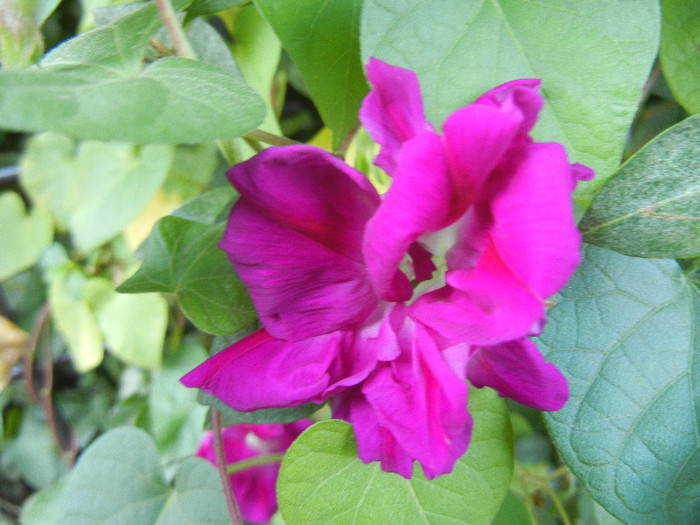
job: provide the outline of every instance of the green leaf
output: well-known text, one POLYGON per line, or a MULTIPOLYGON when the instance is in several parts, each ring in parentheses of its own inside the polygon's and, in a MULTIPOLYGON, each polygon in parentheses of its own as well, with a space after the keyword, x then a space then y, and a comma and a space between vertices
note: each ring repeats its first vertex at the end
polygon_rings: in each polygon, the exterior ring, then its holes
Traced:
POLYGON ((178 381, 181 377, 202 362, 208 357, 205 349, 195 342, 187 341, 165 361, 162 368, 154 375, 148 395, 148 408, 149 428, 162 457, 167 460, 190 455, 196 450, 201 439, 203 423, 206 415, 206 409, 197 403, 197 391, 186 387, 178 381))
POLYGON ((257 317, 245 287, 235 273, 225 253, 217 247, 226 226, 226 219, 233 193, 229 188, 221 188, 207 193, 187 203, 170 215, 159 220, 142 248, 144 260, 139 270, 119 287, 118 291, 128 293, 163 292, 175 294, 183 311, 201 330, 216 334, 232 334, 252 323, 257 317))
POLYGON ((610 180, 599 191, 580 224, 586 242, 634 256, 674 258, 700 255, 700 116, 694 116, 665 131, 626 162, 610 180))
MULTIPOLYGON (((241 423, 261 424, 276 423, 287 423, 301 420, 310 416, 315 412, 319 410, 322 406, 311 402, 295 407, 262 409, 250 412, 240 412, 233 409, 214 396, 206 393, 200 390, 197 394, 197 400, 200 404, 216 408, 220 411, 222 427, 229 426, 241 423)), ((206 429, 212 429, 211 415, 207 415, 206 429)))
POLYGON ((116 140, 140 143, 164 142, 168 143, 197 142, 237 137, 255 128, 264 119, 264 103, 250 88, 221 69, 191 60, 169 57, 154 62, 142 71, 123 76, 102 68, 86 65, 0 72, 0 121, 3 128, 19 131, 57 131, 82 139, 116 140))
POLYGON ((28 66, 39 58, 43 52, 43 40, 40 27, 57 6, 61 0, 4 0, 2 4, 2 12, 0 16, 0 60, 4 68, 23 68, 28 66))
POLYGON ((55 443, 45 419, 45 415, 42 409, 37 405, 31 405, 24 410, 20 428, 18 433, 12 441, 2 448, 2 471, 8 473, 15 471, 15 477, 21 477, 30 486, 36 489, 41 489, 55 483, 67 470, 66 463, 60 459, 56 451, 55 443))
POLYGON ((53 235, 53 223, 49 212, 44 207, 38 206, 33 208, 31 212, 27 214, 21 197, 16 193, 8 191, 0 194, 0 243, 2 247, 0 254, 0 280, 6 279, 34 265, 39 259, 41 252, 51 242, 53 235))
POLYGON ((305 431, 289 449, 282 464, 278 484, 278 500, 283 518, 287 523, 322 524, 389 523, 418 524, 490 524, 507 492, 513 470, 513 445, 510 424, 504 402, 492 390, 484 389, 470 392, 470 411, 474 417, 474 429, 469 450, 457 463, 453 472, 427 482, 417 465, 412 480, 407 480, 396 474, 383 472, 378 462, 364 464, 357 456, 357 449, 351 425, 337 420, 322 421, 305 431))
POLYGON ((52 272, 49 281, 49 301, 52 318, 58 331, 65 337, 72 360, 74 366, 78 372, 83 373, 99 365, 104 357, 103 340, 101 332, 96 319, 85 297, 85 290, 88 280, 82 272, 76 269, 66 267, 52 272))
POLYGON ((92 525, 99 523, 114 525, 171 525, 186 523, 217 525, 230 523, 220 482, 215 469, 203 460, 191 457, 182 463, 175 478, 174 487, 167 486, 155 445, 146 433, 135 428, 123 427, 108 432, 93 443, 83 454, 68 480, 63 498, 63 506, 59 522, 74 525, 92 525))
POLYGON ((700 113, 700 52, 698 52, 698 42, 700 42, 700 4, 693 0, 662 0, 661 4, 663 17, 660 57, 664 75, 675 97, 690 114, 700 113))
POLYGON ((111 281, 101 278, 92 278, 87 282, 85 294, 102 333, 106 345, 111 352, 127 363, 153 369, 160 367, 168 316, 167 303, 161 295, 153 293, 148 294, 130 295, 117 293, 111 281))
POLYGON ((299 68, 313 100, 324 122, 333 132, 333 147, 338 148, 347 134, 357 125, 358 113, 362 101, 368 90, 360 60, 358 38, 362 0, 350 0, 331 2, 323 0, 302 0, 292 3, 273 0, 257 0, 256 5, 278 35, 284 47, 299 68))
POLYGON ((700 295, 674 261, 632 258, 599 248, 585 247, 583 263, 548 313, 548 321, 538 345, 569 380, 570 398, 563 409, 545 416, 554 442, 566 463, 595 499, 609 512, 625 523, 656 525, 691 523, 700 515, 700 487, 697 476, 700 469, 700 342, 697 328, 700 324, 700 295))
POLYGON ((76 246, 85 253, 114 237, 142 211, 165 179, 174 155, 174 147, 165 145, 133 146, 135 145, 89 141, 78 143, 65 136, 53 133, 45 133, 34 137, 30 140, 21 164, 21 182, 34 201, 50 209, 60 228, 69 230, 76 246))
POLYGON ((627 132, 636 111, 642 88, 657 53, 659 37, 659 8, 657 0, 567 0, 553 3, 434 1, 405 0, 388 3, 381 0, 366 0, 363 6, 361 32, 362 58, 365 63, 373 56, 393 64, 414 70, 419 78, 428 119, 439 126, 450 113, 466 105, 488 90, 504 82, 520 78, 541 78, 546 101, 534 133, 536 140, 561 142, 572 160, 592 167, 597 173, 595 180, 578 185, 577 197, 587 201, 619 163, 627 132))
POLYGON ((27 501, 23 504, 20 516, 20 525, 62 525, 58 520, 59 516, 65 483, 61 482, 47 487, 29 497, 27 501))

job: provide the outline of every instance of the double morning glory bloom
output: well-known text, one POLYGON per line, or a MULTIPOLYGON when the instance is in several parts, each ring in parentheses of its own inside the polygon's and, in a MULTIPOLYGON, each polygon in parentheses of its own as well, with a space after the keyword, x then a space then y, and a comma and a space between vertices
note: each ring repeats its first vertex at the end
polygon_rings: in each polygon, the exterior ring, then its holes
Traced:
POLYGON ((593 177, 588 167, 569 164, 562 145, 534 142, 529 135, 542 105, 538 80, 517 80, 498 87, 446 118, 440 135, 425 118, 416 74, 371 58, 366 70, 373 88, 362 105, 359 119, 381 148, 375 162, 394 179, 387 193, 381 197, 363 175, 327 152, 305 145, 270 148, 229 170, 229 179, 240 194, 220 245, 247 286, 264 328, 210 358, 183 378, 184 385, 203 389, 241 412, 330 400, 334 416, 352 422, 362 461, 381 461, 382 468, 410 478, 417 460, 428 478, 452 471, 455 461, 467 451, 473 422, 467 410, 468 382, 477 387, 490 386, 502 395, 541 410, 558 410, 569 396, 566 380, 552 364, 546 362, 528 337, 539 334, 545 322, 545 300, 563 287, 579 262, 580 237, 573 219, 571 195, 577 180, 593 177))

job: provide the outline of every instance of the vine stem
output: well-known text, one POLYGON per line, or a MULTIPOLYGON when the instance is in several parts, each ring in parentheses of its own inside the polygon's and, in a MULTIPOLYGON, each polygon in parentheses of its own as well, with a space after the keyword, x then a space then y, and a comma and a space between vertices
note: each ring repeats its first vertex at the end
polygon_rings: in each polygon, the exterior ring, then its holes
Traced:
POLYGON ((228 474, 232 474, 254 466, 279 463, 284 459, 284 454, 268 454, 250 458, 245 460, 239 461, 228 466, 227 469, 228 474))
POLYGON ((274 134, 258 129, 245 133, 242 138, 258 141, 277 146, 294 145, 299 145, 300 143, 294 140, 274 134))
POLYGON ((239 508, 234 495, 229 473, 227 471, 226 461, 222 435, 220 413, 218 409, 212 407, 213 439, 217 467, 221 480, 230 517, 233 525, 243 525, 243 523, 239 508))
POLYGON ((169 0, 154 0, 162 20, 174 44, 177 56, 190 59, 197 60, 196 54, 190 44, 183 29, 178 20, 175 12, 169 0))

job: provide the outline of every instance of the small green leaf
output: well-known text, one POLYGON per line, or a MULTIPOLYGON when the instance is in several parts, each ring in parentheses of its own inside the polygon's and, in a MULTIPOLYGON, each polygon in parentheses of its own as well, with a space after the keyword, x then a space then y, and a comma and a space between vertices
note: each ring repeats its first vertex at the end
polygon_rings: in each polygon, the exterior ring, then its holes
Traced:
POLYGON ((623 522, 638 525, 670 525, 695 522, 700 513, 700 437, 700 341, 697 328, 700 324, 700 294, 674 261, 633 258, 600 248, 587 246, 581 266, 548 313, 548 321, 538 345, 569 380, 570 398, 562 410, 545 414, 553 440, 564 460, 592 496, 609 512, 623 522))
MULTIPOLYGON (((197 394, 197 400, 200 404, 217 408, 220 412, 222 426, 229 426, 241 423, 261 424, 276 423, 287 423, 301 420, 310 416, 323 406, 311 402, 295 407, 262 409, 250 412, 240 412, 233 409, 214 396, 206 393, 200 390, 197 394)), ((206 428, 212 429, 211 415, 207 416, 206 428)))
POLYGON ((82 272, 76 269, 67 267, 53 271, 49 281, 49 300, 52 318, 58 331, 65 337, 74 366, 78 372, 85 372, 95 367, 101 363, 104 355, 102 335, 96 319, 85 297, 85 290, 88 280, 82 272))
POLYGON ((183 523, 222 525, 230 523, 219 478, 215 470, 203 460, 191 457, 181 464, 172 487, 166 485, 162 468, 154 442, 145 432, 134 428, 122 427, 111 431, 99 438, 85 451, 68 479, 63 498, 62 510, 59 522, 74 525, 93 525, 98 522, 113 525, 179 525, 183 523))
POLYGON ((278 35, 284 47, 299 68, 313 100, 324 122, 333 132, 333 147, 338 148, 347 134, 357 125, 358 113, 362 101, 368 90, 359 56, 359 33, 361 0, 350 0, 330 2, 323 0, 301 0, 293 3, 270 0, 257 0, 256 5, 278 35))
POLYGON ((150 145, 142 147, 129 144, 108 143, 92 141, 77 143, 68 137, 53 133, 45 133, 34 137, 30 140, 21 164, 22 169, 21 182, 34 201, 49 208, 53 214, 59 227, 70 231, 76 246, 85 253, 109 240, 120 232, 144 209, 164 180, 174 155, 174 147, 165 145, 150 145))
POLYGON ((142 247, 144 260, 139 270, 118 288, 119 292, 132 293, 157 292, 174 293, 183 311, 202 330, 216 334, 232 334, 252 323, 257 317, 245 287, 235 273, 225 253, 217 247, 225 228, 225 223, 233 193, 229 188, 222 188, 207 193, 187 203, 170 215, 159 220, 151 234, 142 247))
POLYGON ((665 131, 626 162, 618 171, 599 191, 580 224, 586 242, 634 256, 671 258, 690 257, 700 255, 700 116, 694 116, 665 131))
POLYGON ((474 430, 469 450, 456 464, 453 472, 428 482, 417 465, 412 480, 407 480, 396 474, 383 472, 378 462, 364 464, 357 456, 357 448, 351 426, 343 421, 331 420, 320 422, 303 433, 288 451, 282 464, 278 484, 278 500, 283 518, 288 523, 321 524, 392 523, 415 524, 490 524, 507 492, 513 470, 513 445, 510 423, 504 402, 491 389, 471 390, 469 404, 474 420, 474 430))
POLYGON ((690 114, 700 113, 700 52, 698 48, 700 40, 700 4, 694 0, 662 0, 661 4, 663 17, 662 35, 660 53, 660 58, 663 69, 664 75, 675 97, 690 114))
POLYGON ((628 129, 636 112, 642 88, 657 54, 660 31, 660 14, 657 0, 563 0, 556 2, 465 2, 461 0, 424 1, 406 0, 392 2, 365 0, 362 12, 361 38, 363 63, 372 56, 415 71, 420 80, 427 118, 439 127, 448 115, 499 84, 519 78, 541 78, 545 103, 533 135, 537 140, 558 142, 564 144, 571 160, 593 167, 597 174, 593 181, 579 184, 576 196, 585 202, 618 166, 628 129))
POLYGON ((24 203, 18 194, 9 191, 0 194, 0 243, 3 247, 0 251, 0 280, 6 279, 38 262, 41 252, 51 242, 53 235, 53 225, 50 213, 45 208, 40 206, 34 207, 30 214, 26 213, 24 203))
POLYGON ((101 278, 92 278, 87 283, 85 294, 102 333, 106 345, 111 352, 125 362, 147 368, 155 369, 160 367, 168 316, 167 303, 161 295, 153 293, 147 294, 129 295, 117 293, 111 281, 101 278))

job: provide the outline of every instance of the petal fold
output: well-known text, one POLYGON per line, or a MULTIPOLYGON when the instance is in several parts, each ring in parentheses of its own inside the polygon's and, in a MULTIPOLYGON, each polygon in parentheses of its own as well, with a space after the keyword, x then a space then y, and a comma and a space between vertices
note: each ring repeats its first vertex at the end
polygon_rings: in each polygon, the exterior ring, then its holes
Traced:
POLYGON ((263 324, 273 337, 282 339, 299 340, 327 333, 364 321, 376 310, 377 300, 368 277, 362 254, 362 238, 365 225, 379 205, 379 196, 364 176, 341 161, 317 148, 305 146, 289 146, 269 149, 230 169, 229 178, 241 195, 233 208, 220 247, 226 251, 236 271, 247 287, 263 324))
POLYGON ((488 386, 498 391, 501 396, 509 397, 522 404, 541 410, 553 411, 562 408, 568 399, 568 386, 565 378, 553 364, 546 362, 534 343, 524 338, 492 346, 480 347, 470 358, 467 370, 467 378, 476 387, 488 386))
POLYGON ((374 161, 377 165, 393 176, 403 144, 424 130, 432 128, 425 119, 420 89, 417 77, 413 71, 388 64, 375 58, 370 58, 367 68, 367 79, 373 86, 360 108, 360 120, 374 141, 381 145, 381 151, 374 161))

